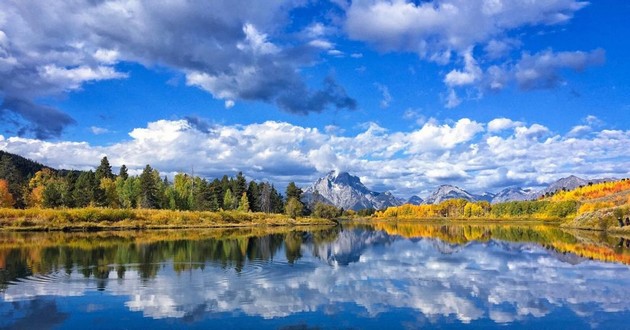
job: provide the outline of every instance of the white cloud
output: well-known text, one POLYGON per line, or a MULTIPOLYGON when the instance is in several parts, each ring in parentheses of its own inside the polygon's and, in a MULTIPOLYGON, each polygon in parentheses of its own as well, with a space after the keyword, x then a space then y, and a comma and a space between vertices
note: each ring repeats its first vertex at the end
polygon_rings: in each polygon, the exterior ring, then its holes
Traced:
POLYGON ((505 118, 497 118, 488 122, 488 131, 492 133, 497 132, 498 132, 520 126, 522 125, 522 123, 517 121, 512 121, 511 119, 505 118))
POLYGON ((465 64, 463 72, 455 69, 451 71, 445 76, 444 81, 445 84, 450 87, 470 85, 475 83, 482 78, 482 71, 479 67, 476 61, 472 55, 472 50, 468 50, 463 55, 465 64))
POLYGON ((592 130, 590 126, 584 125, 576 125, 578 126, 574 126, 569 132, 568 135, 571 136, 578 136, 583 135, 588 133, 592 130))
MULTIPOLYGON (((542 125, 534 123, 529 125, 506 118, 497 118, 485 123, 463 118, 453 122, 440 122, 432 118, 409 131, 391 131, 373 122, 365 124, 358 133, 349 134, 335 126, 328 126, 323 130, 272 121, 247 125, 209 125, 193 118, 179 120, 161 120, 149 123, 146 127, 133 129, 129 134, 130 140, 106 146, 94 146, 87 143, 66 141, 50 142, 18 137, 5 137, 0 140, 0 149, 19 154, 54 167, 84 169, 95 167, 105 154, 115 167, 125 164, 132 170, 140 170, 148 163, 165 173, 187 171, 192 165, 200 176, 215 177, 242 171, 251 178, 275 182, 282 187, 292 180, 304 186, 332 169, 344 170, 369 179, 370 184, 379 187, 391 187, 394 194, 404 197, 435 189, 436 182, 454 184, 476 192, 497 191, 507 186, 534 187, 572 174, 588 178, 629 177, 627 147, 630 143, 630 131, 591 128, 590 134, 577 135, 572 132, 560 136, 542 125)), ((416 119, 419 113, 411 111, 407 115, 416 119)))
POLYGON ((580 71, 590 66, 601 64, 604 60, 604 50, 588 52, 579 51, 555 52, 549 50, 532 55, 523 51, 520 60, 510 58, 512 50, 522 46, 522 42, 510 33, 523 27, 540 26, 550 26, 568 22, 577 11, 587 6, 588 2, 573 0, 532 1, 521 0, 511 1, 488 0, 481 3, 464 0, 438 0, 417 2, 408 0, 366 0, 353 2, 346 10, 345 28, 350 38, 371 44, 381 51, 415 52, 423 59, 445 65, 463 62, 463 68, 453 68, 442 78, 448 90, 444 105, 448 108, 456 107, 462 102, 454 88, 474 88, 480 97, 485 89, 497 91, 506 87, 512 81, 524 90, 556 87, 562 82, 561 71, 565 69, 580 71), (475 57, 485 56, 482 67, 475 57))
POLYGON ((377 0, 367 0, 363 1, 354 1, 347 10, 346 30, 351 38, 368 42, 383 50, 415 52, 424 58, 442 58, 450 52, 462 53, 471 47, 484 44, 504 35, 511 30, 533 25, 553 25, 568 21, 576 11, 584 7, 588 3, 571 0, 533 1, 484 1, 483 5, 464 0, 427 1, 418 3, 404 0, 391 1, 377 0))

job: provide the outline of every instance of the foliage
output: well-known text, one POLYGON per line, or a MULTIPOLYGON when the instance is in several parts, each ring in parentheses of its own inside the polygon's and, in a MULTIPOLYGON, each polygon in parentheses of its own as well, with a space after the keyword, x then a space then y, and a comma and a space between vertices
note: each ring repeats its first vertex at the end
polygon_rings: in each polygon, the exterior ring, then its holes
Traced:
POLYGON ((336 207, 335 206, 319 202, 315 204, 313 211, 313 215, 318 218, 331 219, 338 217, 342 215, 342 210, 341 210, 336 207))
POLYGON ((295 219, 300 216, 302 215, 304 206, 303 205, 299 200, 297 197, 291 197, 288 201, 285 207, 286 209, 286 214, 290 217, 295 219))
POLYGON ((630 191, 630 180, 626 179, 615 181, 610 181, 586 185, 572 190, 564 191, 559 191, 549 198, 552 201, 566 201, 571 200, 586 201, 596 199, 626 191, 630 191))
POLYGON ((377 217, 384 218, 439 218, 443 217, 454 218, 481 218, 485 217, 502 218, 539 218, 543 219, 552 218, 565 218, 577 214, 579 202, 573 201, 552 202, 548 201, 516 201, 501 203, 490 205, 487 201, 471 202, 461 199, 451 199, 435 205, 431 204, 427 205, 415 205, 407 204, 400 206, 387 208, 386 210, 375 213, 377 217))
POLYGON ((247 197, 247 195, 245 191, 242 192, 241 198, 239 203, 238 210, 242 212, 249 212, 250 210, 249 201, 247 197))
POLYGON ((7 181, 8 180, 0 179, 0 207, 13 207, 15 202, 13 196, 9 190, 9 185, 7 181))
POLYGON ((79 229, 146 228, 183 228, 270 225, 288 225, 309 224, 330 225, 330 222, 319 219, 308 219, 302 218, 293 220, 282 214, 269 214, 258 212, 224 211, 219 212, 201 211, 188 211, 141 209, 118 209, 89 207, 87 208, 61 209, 42 209, 36 208, 22 209, 0 208, 0 227, 12 229, 25 229, 56 230, 79 229))

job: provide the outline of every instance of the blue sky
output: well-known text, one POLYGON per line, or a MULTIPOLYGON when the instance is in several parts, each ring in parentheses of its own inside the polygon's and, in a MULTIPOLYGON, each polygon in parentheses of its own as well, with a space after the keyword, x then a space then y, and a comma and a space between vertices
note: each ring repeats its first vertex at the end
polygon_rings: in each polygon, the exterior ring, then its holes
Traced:
POLYGON ((626 151, 630 141, 630 66, 627 62, 630 4, 617 1, 586 2, 571 0, 523 1, 480 0, 406 1, 276 1, 272 2, 86 1, 6 1, 0 4, 0 148, 58 167, 84 169, 92 167, 106 154, 116 167, 125 164, 138 171, 146 162, 169 174, 195 167, 197 173, 210 177, 242 171, 250 178, 285 184, 292 179, 304 185, 331 169, 344 170, 359 175, 368 186, 378 190, 390 190, 402 196, 426 194, 440 184, 456 184, 474 191, 494 191, 511 186, 536 187, 572 173, 589 178, 630 176, 626 151))

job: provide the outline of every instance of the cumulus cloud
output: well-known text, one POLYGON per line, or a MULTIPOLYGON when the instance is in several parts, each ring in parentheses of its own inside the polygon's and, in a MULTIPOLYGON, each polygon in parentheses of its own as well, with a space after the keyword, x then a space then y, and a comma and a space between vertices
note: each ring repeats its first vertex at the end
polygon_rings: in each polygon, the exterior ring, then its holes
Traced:
POLYGON ((580 71, 590 66, 603 63, 604 53, 601 49, 590 52, 557 52, 547 51, 531 55, 525 51, 515 66, 510 56, 513 50, 522 46, 522 42, 510 34, 523 27, 540 26, 551 26, 568 22, 577 11, 587 6, 587 2, 571 0, 535 1, 486 1, 472 2, 464 0, 438 0, 417 2, 405 0, 390 1, 384 0, 352 1, 346 9, 345 29, 350 38, 366 42, 383 51, 397 51, 417 53, 421 59, 435 62, 442 65, 449 65, 463 62, 463 68, 454 68, 444 75, 443 81, 449 89, 445 102, 447 108, 457 107, 462 102, 453 88, 473 87, 481 91, 485 89, 498 90, 505 88, 509 82, 515 81, 520 89, 525 90, 556 87, 562 80, 560 72, 565 69, 580 71), (481 67, 475 57, 485 56, 486 62, 485 67, 481 67))
MULTIPOLYGON (((323 37, 327 33, 325 26, 316 24, 307 29, 306 40, 298 38, 283 38, 282 46, 274 41, 288 21, 288 13, 301 4, 290 1, 253 4, 247 1, 213 2, 209 4, 197 2, 109 1, 105 2, 85 0, 50 3, 44 6, 33 0, 16 2, 4 2, 0 4, 0 10, 3 14, 0 20, 0 94, 4 100, 3 117, 9 112, 27 122, 21 130, 25 132, 35 131, 35 135, 42 138, 58 136, 66 125, 73 121, 68 117, 48 123, 32 120, 35 115, 23 116, 27 112, 41 112, 42 105, 36 104, 37 98, 57 95, 80 88, 86 83, 103 80, 126 78, 127 73, 117 71, 116 64, 121 61, 136 62, 148 67, 165 66, 184 73, 188 84, 200 88, 225 101, 226 108, 230 108, 239 100, 250 100, 276 103, 285 111, 303 114, 331 107, 340 109, 356 107, 356 102, 331 78, 327 79, 321 88, 313 90, 306 84, 299 72, 300 68, 313 63, 321 51, 330 49, 332 45, 323 37)), ((61 112, 50 108, 48 112, 61 112)))
POLYGON ((488 131, 492 133, 497 132, 516 127, 522 126, 522 122, 514 121, 510 119, 506 118, 497 118, 488 122, 488 131))
POLYGON ((487 44, 503 36, 511 30, 530 25, 552 25, 566 22, 571 19, 575 12, 586 6, 587 2, 568 0, 538 1, 483 1, 481 4, 463 0, 451 0, 416 2, 401 0, 395 1, 373 0, 353 1, 347 11, 346 30, 351 38, 368 42, 385 51, 408 51, 418 53, 421 57, 439 61, 444 59, 449 60, 451 52, 463 52, 473 46, 487 44))
POLYGON ((213 178, 243 170, 251 179, 269 180, 283 186, 292 181, 304 186, 332 169, 344 170, 369 179, 369 185, 376 187, 389 187, 398 196, 423 195, 435 188, 435 182, 455 184, 476 192, 497 191, 508 186, 537 187, 562 177, 577 175, 585 178, 628 177, 630 173, 626 165, 630 160, 626 151, 630 141, 630 131, 591 128, 588 134, 568 133, 561 135, 538 123, 528 124, 506 118, 497 118, 485 123, 463 118, 453 122, 440 122, 432 118, 408 131, 391 131, 375 123, 366 123, 358 133, 350 134, 334 126, 319 129, 272 121, 247 125, 226 125, 210 123, 198 117, 188 117, 181 120, 161 120, 149 123, 146 127, 133 129, 129 134, 130 140, 106 146, 93 146, 87 143, 66 141, 47 142, 21 137, 0 137, 0 148, 60 168, 88 169, 97 166, 100 158, 106 155, 114 166, 125 164, 132 170, 140 170, 148 163, 165 173, 185 172, 193 165, 197 174, 213 178))

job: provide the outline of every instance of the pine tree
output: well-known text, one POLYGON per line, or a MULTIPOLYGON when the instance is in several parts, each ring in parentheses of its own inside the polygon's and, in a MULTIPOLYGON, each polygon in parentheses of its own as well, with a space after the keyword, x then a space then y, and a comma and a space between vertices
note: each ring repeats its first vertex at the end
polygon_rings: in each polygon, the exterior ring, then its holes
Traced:
POLYGON ((301 188, 297 187, 295 183, 294 182, 290 182, 287 186, 285 195, 288 202, 291 198, 295 198, 299 201, 301 200, 302 194, 303 192, 301 188))
POLYGON ((158 188, 155 181, 154 176, 154 172, 150 165, 147 165, 140 176, 140 206, 144 208, 158 208, 160 200, 158 194, 158 188))
POLYGON ((113 173, 112 172, 111 166, 106 156, 104 157, 103 157, 100 164, 97 168, 95 172, 95 175, 98 182, 100 182, 101 179, 106 178, 113 179, 114 177, 113 173))
POLYGON ((251 211, 255 212, 259 212, 260 210, 260 192, 259 185, 254 181, 250 181, 247 191, 247 195, 251 211))
POLYGON ((120 176, 123 180, 127 180, 128 176, 128 168, 123 164, 120 169, 119 174, 119 178, 120 176))

